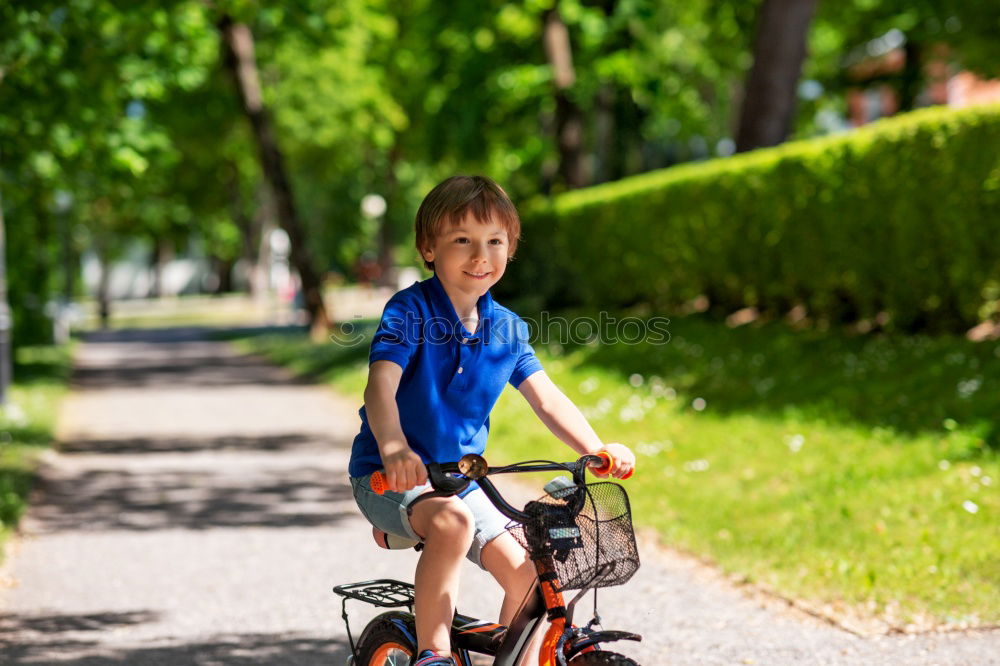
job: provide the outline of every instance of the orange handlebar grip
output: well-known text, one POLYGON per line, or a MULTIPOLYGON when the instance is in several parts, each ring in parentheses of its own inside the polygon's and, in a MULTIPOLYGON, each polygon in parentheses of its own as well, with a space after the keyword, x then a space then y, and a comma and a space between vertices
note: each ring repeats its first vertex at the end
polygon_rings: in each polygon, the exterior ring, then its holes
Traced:
POLYGON ((614 466, 614 459, 612 455, 606 451, 601 450, 595 454, 604 460, 604 463, 599 466, 592 467, 592 472, 599 474, 609 474, 614 466))
POLYGON ((381 496, 388 488, 387 480, 384 473, 380 470, 373 472, 370 478, 370 484, 372 491, 381 496))

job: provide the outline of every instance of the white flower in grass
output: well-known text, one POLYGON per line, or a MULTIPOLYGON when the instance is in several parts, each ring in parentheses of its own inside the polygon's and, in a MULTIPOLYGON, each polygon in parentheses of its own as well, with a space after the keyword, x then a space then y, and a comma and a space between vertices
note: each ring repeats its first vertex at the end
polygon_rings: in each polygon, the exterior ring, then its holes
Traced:
POLYGON ((643 385, 644 379, 642 375, 638 373, 635 373, 629 376, 629 382, 632 387, 637 388, 643 385))
POLYGON ((637 421, 642 419, 645 414, 644 410, 640 407, 630 405, 622 408, 619 412, 619 419, 624 422, 637 421))
POLYGON ((989 476, 982 476, 980 479, 980 483, 985 486, 990 486, 992 483, 992 478, 989 476))
POLYGON ((677 398, 677 393, 675 389, 671 387, 657 386, 652 387, 652 394, 657 397, 663 397, 669 400, 673 400, 677 398))
POLYGON ((805 441, 804 435, 796 434, 791 436, 786 437, 786 444, 792 453, 798 453, 801 449, 805 441))
POLYGON ((979 509, 978 505, 974 502, 970 500, 963 501, 962 508, 971 514, 976 514, 979 509))
POLYGON ((15 403, 9 403, 0 410, 0 414, 9 422, 13 425, 21 427, 26 426, 28 422, 27 416, 21 406, 15 403))
POLYGON ((651 457, 656 455, 661 452, 662 448, 660 442, 639 442, 635 448, 636 452, 642 455, 651 457))
POLYGON ((940 460, 938 464, 938 468, 943 471, 947 471, 950 467, 951 465, 949 461, 947 460, 940 460))
POLYGON ((957 394, 962 399, 968 399, 979 390, 983 381, 978 377, 966 380, 960 381, 957 386, 957 394))
POLYGON ((699 397, 700 398, 695 398, 692 402, 692 406, 694 410, 699 412, 703 411, 706 407, 707 403, 704 399, 699 397))
POLYGON ((598 380, 594 377, 590 377, 581 383, 579 387, 580 392, 584 394, 590 394, 598 388, 599 384, 598 380))
POLYGON ((685 462, 684 467, 685 471, 692 472, 701 472, 709 470, 710 465, 709 461, 705 459, 698 459, 693 461, 685 462))

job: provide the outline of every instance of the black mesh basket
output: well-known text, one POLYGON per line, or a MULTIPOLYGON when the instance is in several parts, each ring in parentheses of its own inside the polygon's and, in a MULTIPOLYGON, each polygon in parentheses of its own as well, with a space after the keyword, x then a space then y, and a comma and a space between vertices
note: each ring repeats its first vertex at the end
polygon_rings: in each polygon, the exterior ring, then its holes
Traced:
POLYGON ((507 528, 535 560, 551 558, 558 580, 557 589, 564 590, 615 586, 627 582, 639 568, 639 560, 627 494, 620 485, 610 482, 599 482, 582 486, 574 486, 557 492, 555 496, 547 495, 526 505, 525 511, 533 518, 525 524, 511 523, 507 528))

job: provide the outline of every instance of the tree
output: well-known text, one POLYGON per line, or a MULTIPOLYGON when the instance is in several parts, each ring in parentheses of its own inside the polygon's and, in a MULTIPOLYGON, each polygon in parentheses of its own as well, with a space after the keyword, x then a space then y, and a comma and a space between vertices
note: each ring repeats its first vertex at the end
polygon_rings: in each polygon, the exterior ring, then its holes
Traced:
POLYGON ((253 34, 245 24, 235 22, 227 14, 218 21, 226 49, 225 63, 237 85, 244 108, 252 125, 260 156, 262 170, 271 186, 278 218, 290 241, 290 256, 299 274, 304 301, 309 314, 312 333, 315 339, 323 339, 329 330, 330 322, 323 299, 322 286, 305 242, 305 235, 299 219, 293 194, 284 164, 284 158, 276 140, 269 115, 264 105, 254 51, 253 34))
POLYGON ((779 144, 787 138, 793 129, 794 111, 798 82, 805 57, 808 31, 818 0, 764 0, 760 11, 754 49, 753 64, 748 75, 736 138, 736 149, 740 152, 779 144))
POLYGON ((555 134, 559 155, 559 175, 569 189, 582 187, 586 180, 582 162, 583 138, 582 115, 579 108, 567 93, 575 82, 572 49, 568 30, 557 9, 550 9, 543 13, 543 39, 546 56, 552 68, 556 108, 555 117, 555 134))

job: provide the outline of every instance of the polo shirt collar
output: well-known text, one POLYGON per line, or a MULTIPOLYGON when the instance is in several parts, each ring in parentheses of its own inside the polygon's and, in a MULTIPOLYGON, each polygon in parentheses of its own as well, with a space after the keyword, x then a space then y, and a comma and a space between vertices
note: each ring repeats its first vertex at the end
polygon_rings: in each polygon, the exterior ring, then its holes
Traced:
POLYGON ((453 305, 438 277, 435 273, 423 283, 428 288, 424 291, 429 294, 434 316, 446 319, 454 332, 457 340, 466 339, 470 341, 481 340, 488 345, 490 341, 492 321, 494 316, 494 302, 489 290, 478 300, 477 305, 479 317, 479 327, 475 333, 469 334, 460 321, 453 305))

